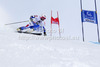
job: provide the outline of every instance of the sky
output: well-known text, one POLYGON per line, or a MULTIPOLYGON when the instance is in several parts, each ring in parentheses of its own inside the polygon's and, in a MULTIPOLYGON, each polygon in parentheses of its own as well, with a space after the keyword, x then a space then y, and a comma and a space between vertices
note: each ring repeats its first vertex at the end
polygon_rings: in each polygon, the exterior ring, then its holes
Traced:
MULTIPOLYGON (((58 10, 60 22, 60 27, 63 31, 61 35, 63 36, 70 37, 68 36, 75 37, 79 37, 81 42, 82 40, 82 33, 81 26, 82 28, 81 23, 81 13, 80 4, 80 0, 0 0, 0 8, 1 8, 6 12, 8 16, 5 15, 5 16, 10 18, 9 22, 5 22, 8 23, 10 23, 20 21, 28 20, 31 15, 37 15, 46 14, 47 18, 45 21, 46 22, 46 26, 47 30, 50 30, 50 25, 51 9, 53 12, 53 17, 56 17, 57 15, 56 11, 57 12, 58 10)), ((86 41, 97 41, 97 29, 96 24, 88 23, 84 23, 85 40, 86 41)), ((94 0, 83 0, 83 9, 90 10, 94 10, 94 0)), ((100 7, 99 9, 100 3, 99 5, 100 1, 98 0, 97 1, 97 5, 99 26, 100 26, 100 7)), ((12 25, 10 26, 16 30, 18 27, 23 26, 29 23, 23 23, 25 24, 20 24, 12 25)), ((53 25, 53 29, 58 30, 57 25, 53 25)), ((58 36, 58 33, 53 33, 53 34, 58 36)))

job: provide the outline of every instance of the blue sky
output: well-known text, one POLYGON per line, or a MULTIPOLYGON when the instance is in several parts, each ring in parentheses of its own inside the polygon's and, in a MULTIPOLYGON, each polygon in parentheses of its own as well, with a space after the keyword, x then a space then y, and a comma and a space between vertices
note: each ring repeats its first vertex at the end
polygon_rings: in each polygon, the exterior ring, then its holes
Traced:
MULTIPOLYGON (((80 7, 80 0, 0 0, 0 7, 1 7, 9 14, 12 19, 13 22, 26 20, 29 19, 30 15, 38 14, 36 15, 46 14, 47 16, 47 18, 45 22, 46 22, 46 28, 49 29, 50 29, 50 23, 51 9, 53 12, 53 16, 56 17, 56 13, 57 11, 59 12, 60 24, 62 29, 64 29, 64 33, 62 33, 62 36, 79 36, 80 38, 80 40, 82 40, 81 27, 81 16, 80 12, 81 14, 80 7)), ((88 23, 84 23, 85 37, 86 41, 97 41, 96 25, 94 24, 88 23)), ((94 10, 94 0, 84 0, 83 3, 83 9, 92 10, 94 10)), ((99 6, 100 1, 98 0, 97 0, 98 14, 99 26, 100 24, 100 19, 99 21, 100 15, 100 7, 99 9, 100 4, 99 6)), ((19 25, 14 25, 14 28, 17 28, 19 26, 24 25, 26 24, 17 24, 19 25)), ((54 28, 58 30, 57 27, 57 25, 53 25, 53 29, 54 28)))

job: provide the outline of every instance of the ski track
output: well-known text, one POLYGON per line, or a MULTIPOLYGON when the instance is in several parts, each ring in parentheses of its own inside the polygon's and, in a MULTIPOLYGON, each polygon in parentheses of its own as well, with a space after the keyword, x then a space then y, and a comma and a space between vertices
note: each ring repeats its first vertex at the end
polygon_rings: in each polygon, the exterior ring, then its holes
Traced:
MULTIPOLYGON (((1 34, 0 37, 1 37, 0 40, 0 67, 98 67, 100 66, 99 62, 100 58, 100 45, 93 44, 89 43, 86 43, 75 41, 61 40, 57 41, 59 40, 51 40, 53 41, 45 40, 30 40, 22 39, 21 41, 20 36, 35 37, 41 37, 39 36, 31 35, 15 33, 9 33, 11 32, 6 33, 2 32, 4 33, 0 33, 1 34)), ((43 37, 45 36, 40 36, 43 37)))

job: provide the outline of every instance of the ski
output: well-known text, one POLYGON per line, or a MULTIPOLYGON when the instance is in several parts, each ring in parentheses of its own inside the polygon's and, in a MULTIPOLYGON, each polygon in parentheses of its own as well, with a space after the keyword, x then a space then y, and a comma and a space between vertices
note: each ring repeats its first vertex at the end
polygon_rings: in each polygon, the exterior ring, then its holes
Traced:
POLYGON ((42 35, 42 33, 36 33, 24 32, 19 32, 18 30, 18 33, 22 33, 29 34, 38 35, 42 35))
POLYGON ((42 35, 42 33, 32 33, 28 32, 24 32, 22 33, 29 34, 38 35, 42 35))

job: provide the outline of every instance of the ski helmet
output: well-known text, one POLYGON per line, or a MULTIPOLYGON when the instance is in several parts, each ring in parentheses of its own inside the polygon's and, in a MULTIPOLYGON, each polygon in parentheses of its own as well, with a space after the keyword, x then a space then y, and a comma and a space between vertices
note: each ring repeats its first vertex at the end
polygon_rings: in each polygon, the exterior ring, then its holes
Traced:
POLYGON ((40 18, 46 19, 46 15, 44 14, 42 14, 40 18))

